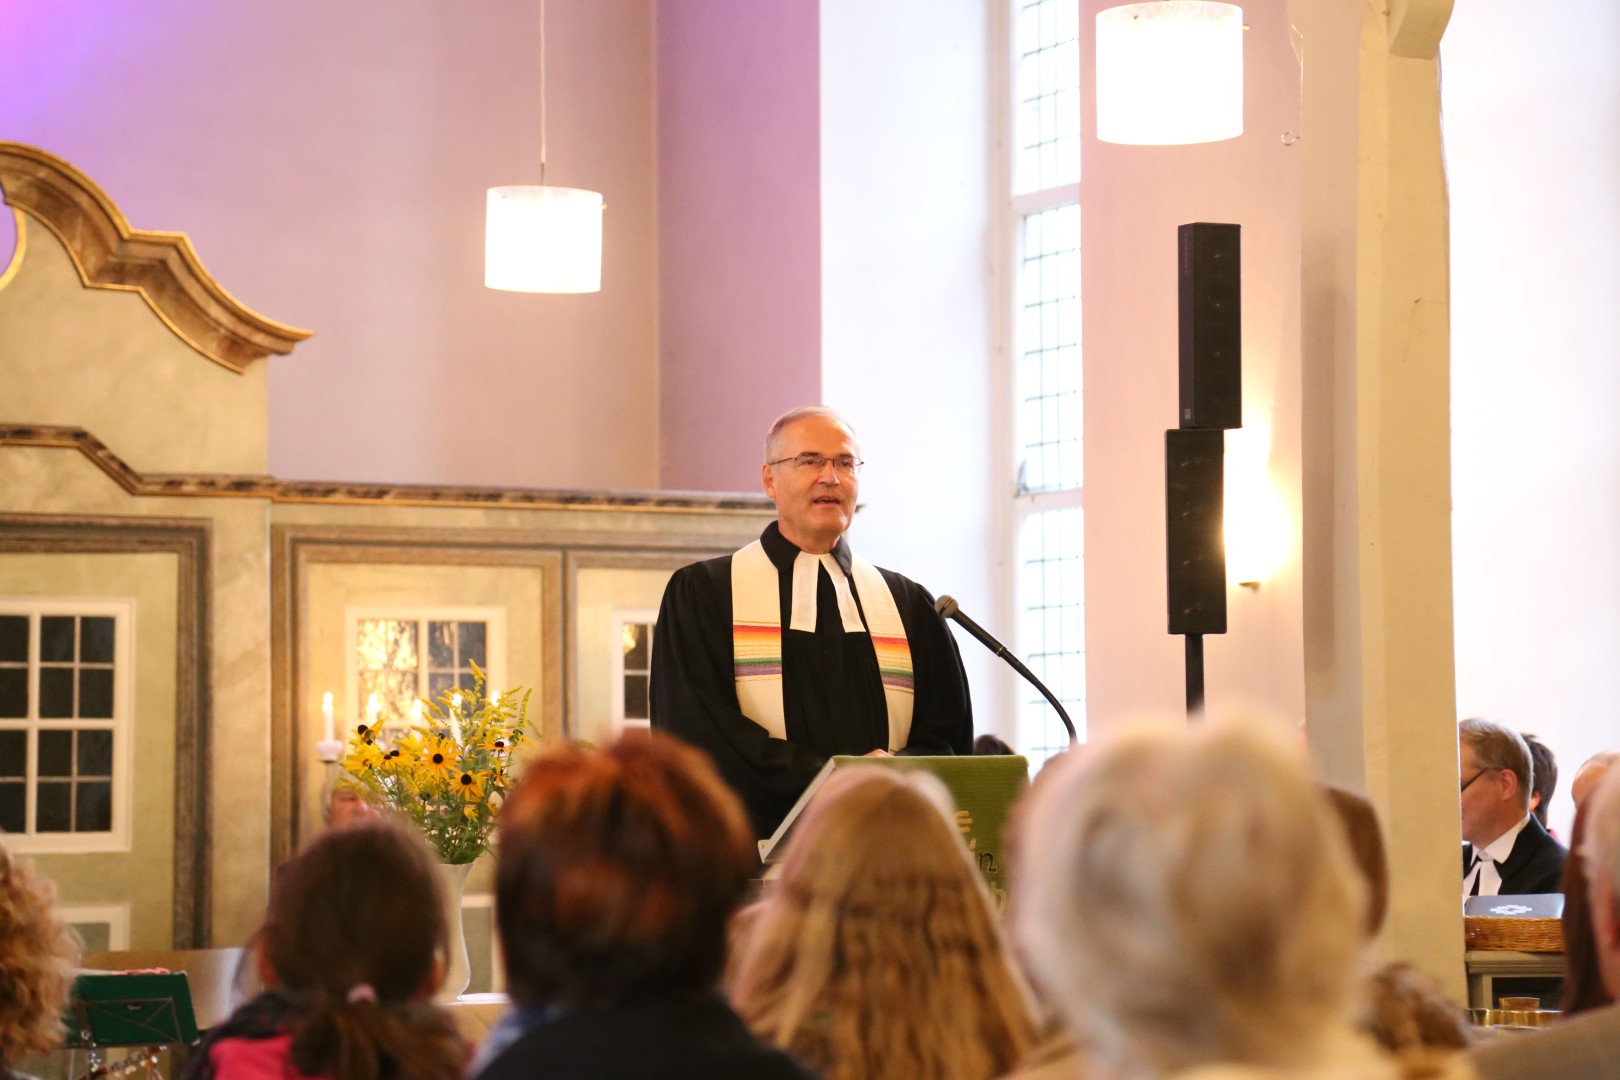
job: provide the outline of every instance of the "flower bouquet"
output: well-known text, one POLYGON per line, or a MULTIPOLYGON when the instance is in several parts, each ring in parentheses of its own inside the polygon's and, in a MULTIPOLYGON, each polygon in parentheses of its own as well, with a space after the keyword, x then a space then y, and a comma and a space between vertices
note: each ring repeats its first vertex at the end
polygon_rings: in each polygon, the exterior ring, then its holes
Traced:
POLYGON ((379 809, 400 814, 419 827, 443 864, 469 864, 488 850, 495 818, 512 780, 510 768, 514 753, 527 741, 528 688, 484 696, 485 674, 474 665, 474 689, 446 691, 436 703, 420 699, 413 708, 409 730, 395 737, 378 718, 357 726, 349 736, 341 783, 379 809))

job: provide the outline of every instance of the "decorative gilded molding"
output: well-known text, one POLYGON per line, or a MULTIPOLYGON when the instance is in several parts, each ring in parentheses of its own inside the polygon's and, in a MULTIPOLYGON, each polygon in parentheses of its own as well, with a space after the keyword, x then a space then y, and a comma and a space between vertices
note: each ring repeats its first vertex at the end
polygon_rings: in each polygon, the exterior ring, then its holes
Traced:
POLYGON ((0 272, 0 290, 4 290, 20 270, 27 249, 26 218, 22 211, 14 208, 11 211, 14 220, 15 244, 8 264, 0 272))
POLYGON ((774 513, 774 504, 764 495, 593 491, 289 481, 268 476, 215 474, 143 474, 134 469, 83 428, 72 427, 0 424, 0 445, 51 447, 78 450, 131 496, 243 497, 284 503, 552 510, 664 511, 686 513, 774 513))
MULTIPOLYGON (((19 143, 0 141, 0 190, 8 204, 44 224, 61 240, 86 287, 139 292, 156 315, 180 338, 202 355, 238 373, 270 353, 285 354, 312 332, 273 321, 252 311, 229 294, 205 269, 185 233, 133 230, 119 209, 97 185, 67 162, 39 149, 19 143)), ((18 217, 19 248, 25 235, 25 219, 18 217)))

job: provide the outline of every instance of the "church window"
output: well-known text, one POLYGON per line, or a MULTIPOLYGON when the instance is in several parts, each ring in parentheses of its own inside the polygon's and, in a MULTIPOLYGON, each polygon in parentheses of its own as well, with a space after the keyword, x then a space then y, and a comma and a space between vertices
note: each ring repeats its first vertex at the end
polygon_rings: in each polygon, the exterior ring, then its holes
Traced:
MULTIPOLYGON (((1013 588, 1017 613, 1017 651, 1058 696, 1084 736, 1083 437, 1080 308, 1080 164, 1079 7, 1070 0, 1010 0, 1010 139, 1009 235, 1012 240, 1010 341, 1015 479, 1013 498, 1014 553, 1013 588)), ((1017 689, 1015 746, 1038 763, 1067 744, 1061 722, 1037 691, 1021 682, 1017 689)))
POLYGON ((128 847, 133 602, 127 601, 53 599, 0 599, 0 827, 13 849, 34 852, 122 851, 128 847))
POLYGON ((613 710, 617 732, 644 732, 650 730, 649 696, 652 642, 656 614, 651 611, 619 611, 614 618, 614 685, 613 710))
POLYGON ((345 722, 350 727, 374 714, 393 729, 408 728, 417 699, 436 701, 446 692, 472 690, 475 684, 474 665, 486 674, 485 694, 506 689, 500 682, 504 668, 504 608, 465 609, 351 610, 349 616, 352 643, 348 699, 354 711, 345 722))

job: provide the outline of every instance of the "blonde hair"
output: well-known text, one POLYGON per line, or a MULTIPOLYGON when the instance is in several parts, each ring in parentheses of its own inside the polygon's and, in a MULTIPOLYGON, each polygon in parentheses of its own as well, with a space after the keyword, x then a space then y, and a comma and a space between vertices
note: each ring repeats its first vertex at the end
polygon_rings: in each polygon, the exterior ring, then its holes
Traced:
POLYGON ((81 953, 78 937, 53 911, 54 889, 28 862, 13 858, 0 843, 0 1075, 24 1057, 56 1048, 63 1041, 62 1016, 68 1003, 75 966, 81 953))
POLYGON ((985 888, 948 811, 949 798, 935 777, 876 767, 855 767, 836 773, 800 821, 784 860, 782 877, 752 916, 732 993, 733 1004, 758 1036, 799 1055, 830 1080, 901 1076, 913 1080, 987 1080, 1011 1070, 1031 1047, 1034 1033, 1027 993, 1011 963, 985 888))
POLYGON ((1197 729, 1139 731, 1069 756, 1052 782, 1036 788, 1025 824, 1028 838, 1053 855, 1021 865, 1015 929, 1034 974, 1073 1030, 1101 1061, 1126 1074, 1156 1076, 1211 1062, 1290 1067, 1312 1063, 1328 1039, 1348 1029, 1356 982, 1366 892, 1352 865, 1340 827, 1291 748, 1254 730, 1217 725, 1197 729))

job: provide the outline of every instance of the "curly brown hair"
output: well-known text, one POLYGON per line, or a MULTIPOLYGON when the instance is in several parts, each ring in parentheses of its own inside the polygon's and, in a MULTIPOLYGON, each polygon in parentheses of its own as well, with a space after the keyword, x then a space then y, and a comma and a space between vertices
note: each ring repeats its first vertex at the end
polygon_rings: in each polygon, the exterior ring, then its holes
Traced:
POLYGON ((29 862, 14 858, 0 843, 0 1074, 24 1057, 56 1048, 63 1039, 62 1017, 69 998, 75 967, 82 949, 77 935, 53 911, 54 889, 50 881, 37 873, 29 862))

